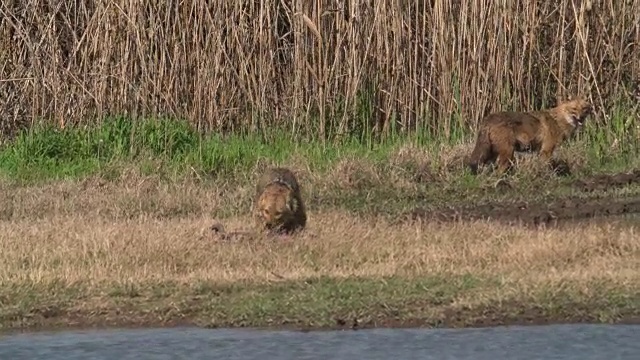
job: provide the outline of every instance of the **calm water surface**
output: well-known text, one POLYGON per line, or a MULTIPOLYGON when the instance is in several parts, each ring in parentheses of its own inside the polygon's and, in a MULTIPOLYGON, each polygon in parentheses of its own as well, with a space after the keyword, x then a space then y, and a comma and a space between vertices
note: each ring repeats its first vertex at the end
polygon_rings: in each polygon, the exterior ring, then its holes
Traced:
POLYGON ((118 359, 223 359, 227 360, 252 359, 268 360, 297 359, 385 359, 465 359, 482 360, 511 359, 556 359, 595 360, 640 359, 640 325, 553 325, 530 327, 502 327, 478 329, 377 329, 354 331, 309 332, 252 330, 214 330, 187 328, 77 331, 4 335, 0 336, 0 359, 61 360, 118 359))

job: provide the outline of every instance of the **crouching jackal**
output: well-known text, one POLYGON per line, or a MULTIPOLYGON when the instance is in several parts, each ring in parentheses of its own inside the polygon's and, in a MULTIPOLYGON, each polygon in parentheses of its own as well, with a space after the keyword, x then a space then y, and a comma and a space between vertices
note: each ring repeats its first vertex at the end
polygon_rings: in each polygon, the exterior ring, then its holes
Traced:
POLYGON ((304 203, 301 194, 300 186, 294 173, 290 170, 286 168, 271 168, 264 173, 260 178, 256 187, 256 197, 254 203, 254 217, 257 227, 261 230, 289 233, 302 229, 306 226, 307 217, 304 203))
POLYGON ((499 172, 504 173, 511 168, 514 160, 514 152, 534 152, 539 154, 545 161, 550 162, 554 151, 560 144, 575 133, 576 129, 582 127, 588 115, 592 114, 592 106, 588 101, 581 97, 560 103, 552 108, 529 112, 523 112, 503 111, 490 114, 483 119, 479 127, 476 143, 468 161, 468 166, 473 174, 477 174, 479 164, 492 163, 497 160, 499 172))

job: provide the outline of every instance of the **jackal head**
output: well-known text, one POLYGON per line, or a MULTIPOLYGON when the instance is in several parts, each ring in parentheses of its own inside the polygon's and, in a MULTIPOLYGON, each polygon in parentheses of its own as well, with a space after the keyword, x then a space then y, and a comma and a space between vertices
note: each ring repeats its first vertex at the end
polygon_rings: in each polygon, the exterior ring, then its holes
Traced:
POLYGON ((560 111, 562 115, 567 122, 574 127, 582 127, 587 117, 593 112, 593 108, 590 102, 583 97, 577 97, 561 103, 557 107, 560 111))
POLYGON ((280 183, 273 183, 265 188, 258 200, 257 209, 257 215, 262 218, 265 225, 269 228, 277 228, 288 221, 294 218, 298 204, 291 188, 280 183))

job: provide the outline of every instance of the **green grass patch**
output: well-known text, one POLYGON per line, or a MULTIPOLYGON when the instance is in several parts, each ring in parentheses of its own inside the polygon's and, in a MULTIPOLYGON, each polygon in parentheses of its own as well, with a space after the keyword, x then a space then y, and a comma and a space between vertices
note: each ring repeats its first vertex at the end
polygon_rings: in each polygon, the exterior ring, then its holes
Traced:
POLYGON ((353 138, 329 145, 313 139, 294 139, 284 130, 275 130, 266 136, 262 134, 201 134, 184 122, 170 119, 147 119, 136 121, 124 118, 111 118, 94 127, 69 127, 62 130, 50 125, 38 125, 20 133, 0 151, 0 171, 9 177, 27 181, 83 177, 103 171, 109 172, 114 166, 124 163, 136 163, 143 172, 158 171, 158 166, 169 174, 178 175, 194 170, 217 175, 227 175, 250 171, 258 161, 285 162, 293 156, 302 158, 314 169, 323 169, 337 159, 347 156, 383 159, 390 149, 398 144, 397 139, 381 142, 372 148, 353 138))
POLYGON ((5 330, 46 326, 87 326, 104 325, 119 326, 136 325, 157 326, 169 324, 189 323, 207 327, 251 327, 292 326, 310 328, 350 327, 356 322, 361 326, 466 326, 532 322, 609 322, 628 319, 640 314, 640 303, 634 300, 638 289, 625 289, 614 284, 594 283, 598 291, 583 292, 579 284, 565 283, 560 289, 551 285, 527 286, 527 294, 511 291, 518 288, 495 280, 468 275, 446 276, 434 275, 426 277, 413 278, 393 277, 375 279, 367 278, 313 278, 302 281, 285 281, 271 284, 237 283, 224 285, 203 281, 187 284, 168 281, 150 283, 67 284, 63 287, 39 283, 3 284, 0 293, 3 306, 0 310, 0 328, 5 330), (512 295, 500 295, 508 287, 512 295))
MULTIPOLYGON (((394 131, 390 136, 382 138, 368 134, 345 136, 324 142, 314 137, 293 137, 291 133, 282 129, 275 129, 269 132, 219 134, 215 133, 201 134, 185 122, 167 118, 133 120, 123 117, 107 118, 97 125, 86 127, 68 127, 62 130, 50 125, 36 125, 20 133, 0 150, 0 172, 6 177, 24 182, 61 179, 75 179, 98 173, 104 174, 104 178, 115 178, 123 166, 137 166, 143 174, 162 174, 174 179, 194 172, 221 177, 248 174, 260 160, 284 165, 293 160, 301 161, 311 169, 320 172, 328 169, 341 159, 351 158, 379 166, 379 171, 388 172, 389 156, 403 146, 412 144, 429 150, 436 163, 441 153, 454 145, 474 139, 474 135, 458 129, 439 139, 421 132, 410 135, 401 135, 394 131)), ((610 171, 628 168, 632 163, 637 162, 638 138, 637 129, 628 126, 628 118, 621 112, 604 128, 588 122, 585 130, 577 139, 564 146, 575 147, 587 157, 587 172, 610 171)), ((474 185, 474 179, 460 172, 460 185, 474 185)))

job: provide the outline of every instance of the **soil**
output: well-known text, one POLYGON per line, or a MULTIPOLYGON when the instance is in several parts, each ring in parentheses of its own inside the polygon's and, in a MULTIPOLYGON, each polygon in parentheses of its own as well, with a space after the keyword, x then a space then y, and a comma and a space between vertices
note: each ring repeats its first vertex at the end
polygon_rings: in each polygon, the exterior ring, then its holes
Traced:
POLYGON ((583 191, 588 192, 616 187, 620 187, 630 185, 636 183, 640 183, 640 170, 636 170, 626 173, 620 173, 612 175, 606 174, 596 175, 586 179, 580 179, 574 182, 573 186, 583 191))
POLYGON ((334 324, 314 324, 302 319, 290 319, 283 321, 254 321, 243 319, 210 323, 210 318, 200 318, 196 316, 177 316, 166 318, 137 312, 115 311, 64 313, 51 317, 35 317, 18 324, 14 323, 0 330, 0 334, 5 334, 41 331, 100 329, 196 327, 207 328, 253 328, 271 330, 317 331, 338 330, 357 330, 377 328, 472 328, 517 325, 588 324, 608 323, 613 324, 640 324, 640 314, 636 308, 628 308, 619 310, 614 318, 606 319, 598 317, 603 304, 569 304, 565 307, 551 310, 531 304, 510 301, 499 304, 471 308, 448 307, 433 317, 422 318, 421 316, 405 318, 385 312, 365 314, 357 318, 343 318, 335 315, 328 320, 334 324))
MULTIPOLYGON (((551 202, 493 202, 471 206, 463 206, 432 209, 417 208, 406 214, 410 220, 448 221, 467 220, 495 220, 511 224, 515 223, 532 226, 547 225, 553 226, 563 222, 581 220, 609 216, 616 216, 634 214, 640 214, 640 197, 618 198, 587 198, 574 196, 551 202)), ((571 186, 585 192, 591 192, 597 190, 625 186, 635 183, 640 183, 640 169, 632 172, 609 175, 597 175, 589 178, 576 180, 571 186)), ((501 181, 496 186, 509 186, 507 182, 501 181)))

